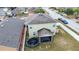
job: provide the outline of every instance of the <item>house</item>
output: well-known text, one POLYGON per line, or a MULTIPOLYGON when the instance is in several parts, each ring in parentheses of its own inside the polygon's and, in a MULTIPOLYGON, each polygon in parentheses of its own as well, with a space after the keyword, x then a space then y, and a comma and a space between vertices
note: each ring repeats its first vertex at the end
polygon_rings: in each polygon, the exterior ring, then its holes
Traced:
POLYGON ((28 18, 29 22, 28 24, 24 23, 26 24, 28 28, 29 38, 38 37, 40 40, 40 42, 44 42, 45 40, 50 41, 51 41, 51 39, 55 34, 57 30, 56 28, 57 28, 56 24, 57 22, 49 16, 46 14, 36 14, 32 15, 32 16, 28 18))
POLYGON ((9 50, 13 51, 18 50, 22 50, 22 46, 23 42, 24 32, 25 26, 24 25, 24 21, 19 20, 14 18, 10 18, 4 21, 0 24, 0 50, 6 50, 11 51, 9 50))
POLYGON ((3 9, 5 8, 0 8, 0 20, 3 20, 6 15, 3 9))
POLYGON ((21 13, 28 14, 28 8, 24 7, 16 7, 13 11, 12 9, 12 13, 19 14, 23 14, 21 13))
POLYGON ((6 15, 10 17, 15 16, 16 16, 16 9, 15 11, 16 7, 8 7, 6 13, 6 15))
POLYGON ((11 16, 9 17, 15 16, 19 14, 25 13, 23 14, 28 14, 28 8, 22 7, 6 7, 8 8, 4 8, 8 10, 6 11, 5 11, 7 16, 11 16))
POLYGON ((29 7, 28 9, 29 13, 30 13, 36 10, 38 8, 34 7, 29 7))
POLYGON ((30 7, 28 8, 29 16, 30 16, 36 13, 33 12, 39 8, 40 7, 30 7))

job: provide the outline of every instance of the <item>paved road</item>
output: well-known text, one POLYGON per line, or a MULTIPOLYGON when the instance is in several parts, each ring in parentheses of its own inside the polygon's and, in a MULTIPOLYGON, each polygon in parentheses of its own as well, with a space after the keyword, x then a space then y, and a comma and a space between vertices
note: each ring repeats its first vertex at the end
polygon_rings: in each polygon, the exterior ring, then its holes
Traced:
MULTIPOLYGON (((61 26, 59 27, 63 27, 61 28, 63 29, 68 33, 74 38, 78 41, 79 41, 79 35, 78 35, 74 32, 62 24, 60 23, 57 24, 61 26)), ((59 17, 63 17, 61 16, 59 14, 55 14, 57 13, 51 11, 47 8, 42 8, 45 10, 46 10, 53 19, 57 19, 59 17)))
POLYGON ((79 33, 79 24, 74 22, 74 21, 64 17, 65 16, 62 16, 54 11, 51 11, 51 10, 47 8, 42 8, 45 9, 48 13, 49 11, 49 15, 52 15, 50 16, 54 18, 52 19, 56 19, 60 18, 64 19, 68 22, 67 26, 68 26, 75 31, 79 33))

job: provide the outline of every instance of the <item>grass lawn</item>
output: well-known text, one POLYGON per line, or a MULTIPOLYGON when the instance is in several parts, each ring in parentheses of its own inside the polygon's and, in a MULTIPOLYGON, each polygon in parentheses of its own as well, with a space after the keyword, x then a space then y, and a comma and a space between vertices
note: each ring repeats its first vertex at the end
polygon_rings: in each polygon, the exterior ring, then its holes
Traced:
POLYGON ((62 31, 61 27, 59 32, 55 37, 53 43, 54 47, 53 50, 57 50, 60 51, 58 50, 65 51, 73 51, 71 50, 75 51, 79 50, 79 42, 78 42, 71 36, 63 30, 62 31))
POLYGON ((34 48, 29 48, 25 46, 25 51, 79 51, 79 42, 78 42, 71 36, 62 29, 59 27, 59 33, 56 34, 54 38, 55 39, 51 39, 54 41, 47 43, 43 43, 38 46, 34 48))
POLYGON ((78 23, 79 25, 79 22, 77 22, 78 23))

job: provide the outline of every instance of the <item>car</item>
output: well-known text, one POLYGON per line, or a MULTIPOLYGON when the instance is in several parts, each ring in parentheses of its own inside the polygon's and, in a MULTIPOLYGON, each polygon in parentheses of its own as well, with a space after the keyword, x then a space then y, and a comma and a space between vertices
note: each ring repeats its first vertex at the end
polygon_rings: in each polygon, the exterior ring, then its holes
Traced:
POLYGON ((67 24, 69 23, 65 20, 61 21, 65 24, 67 24))
POLYGON ((65 24, 67 24, 69 23, 65 20, 61 18, 58 18, 58 20, 59 20, 65 24))

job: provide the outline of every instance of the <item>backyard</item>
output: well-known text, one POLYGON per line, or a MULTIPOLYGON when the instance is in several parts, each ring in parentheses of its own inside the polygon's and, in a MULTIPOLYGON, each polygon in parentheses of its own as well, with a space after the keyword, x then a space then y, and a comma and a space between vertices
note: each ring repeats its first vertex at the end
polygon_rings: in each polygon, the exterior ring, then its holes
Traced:
POLYGON ((71 36, 62 29, 59 27, 58 26, 59 31, 52 40, 52 42, 45 43, 41 43, 40 45, 34 48, 30 48, 26 46, 25 47, 25 51, 79 51, 79 42, 77 41, 71 36))

